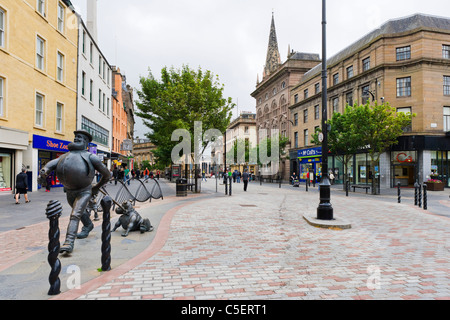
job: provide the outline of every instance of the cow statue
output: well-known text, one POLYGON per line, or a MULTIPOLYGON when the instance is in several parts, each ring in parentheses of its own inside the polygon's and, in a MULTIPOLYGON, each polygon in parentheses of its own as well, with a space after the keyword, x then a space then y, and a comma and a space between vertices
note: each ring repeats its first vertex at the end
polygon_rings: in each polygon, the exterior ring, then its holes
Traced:
POLYGON ((143 219, 135 209, 134 209, 131 201, 126 201, 115 210, 117 214, 121 215, 119 219, 116 223, 112 231, 113 233, 118 227, 122 226, 124 230, 122 234, 123 237, 127 237, 130 231, 136 231, 140 230, 141 233, 149 232, 153 231, 153 227, 151 224, 149 219, 143 219))

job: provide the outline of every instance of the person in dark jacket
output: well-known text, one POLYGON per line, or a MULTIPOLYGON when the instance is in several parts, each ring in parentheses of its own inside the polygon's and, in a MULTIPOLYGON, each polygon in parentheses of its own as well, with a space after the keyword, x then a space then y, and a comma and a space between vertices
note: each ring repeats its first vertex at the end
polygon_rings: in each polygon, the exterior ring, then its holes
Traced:
POLYGON ((22 169, 22 172, 17 175, 16 178, 16 192, 15 196, 16 204, 19 204, 19 198, 20 194, 23 194, 25 198, 26 203, 29 203, 30 201, 28 198, 27 192, 28 186, 28 177, 26 173, 26 169, 22 169))
POLYGON ((248 184, 249 179, 249 175, 247 171, 247 169, 245 169, 243 175, 244 190, 246 193, 248 184))

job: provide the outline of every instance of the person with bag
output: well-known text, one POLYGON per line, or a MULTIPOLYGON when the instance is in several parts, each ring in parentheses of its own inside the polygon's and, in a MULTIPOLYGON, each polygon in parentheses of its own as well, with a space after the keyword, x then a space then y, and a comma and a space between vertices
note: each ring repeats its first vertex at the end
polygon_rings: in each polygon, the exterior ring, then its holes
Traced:
POLYGON ((246 193, 248 184, 249 179, 249 175, 247 171, 247 169, 245 169, 243 175, 242 174, 244 186, 244 190, 246 193))
POLYGON ((16 177, 16 189, 15 200, 16 205, 20 203, 19 202, 20 194, 23 194, 25 198, 26 203, 29 203, 30 201, 28 198, 27 192, 28 188, 28 177, 26 173, 26 169, 24 168, 23 168, 21 173, 19 173, 16 177))

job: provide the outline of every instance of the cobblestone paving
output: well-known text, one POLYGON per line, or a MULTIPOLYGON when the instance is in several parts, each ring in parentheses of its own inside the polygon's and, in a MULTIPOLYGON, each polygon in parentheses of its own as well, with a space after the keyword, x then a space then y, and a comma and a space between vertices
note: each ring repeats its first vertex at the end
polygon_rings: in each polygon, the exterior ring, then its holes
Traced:
POLYGON ((353 228, 346 230, 332 230, 313 227, 301 217, 304 212, 315 212, 318 202, 318 192, 301 193, 285 189, 282 195, 261 188, 253 184, 247 194, 236 188, 232 197, 219 197, 186 205, 177 211, 173 216, 164 246, 158 252, 124 274, 79 297, 81 299, 312 299, 450 299, 450 218, 433 215, 410 205, 333 196, 332 201, 336 219, 342 218, 351 223, 353 228))

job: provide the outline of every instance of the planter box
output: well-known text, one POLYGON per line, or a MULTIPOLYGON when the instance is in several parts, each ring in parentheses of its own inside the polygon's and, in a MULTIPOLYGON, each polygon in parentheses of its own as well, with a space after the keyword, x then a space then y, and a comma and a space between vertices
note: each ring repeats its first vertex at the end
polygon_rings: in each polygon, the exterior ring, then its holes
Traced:
POLYGON ((427 187, 427 191, 443 191, 444 189, 444 183, 428 183, 428 182, 426 183, 427 187))

